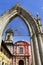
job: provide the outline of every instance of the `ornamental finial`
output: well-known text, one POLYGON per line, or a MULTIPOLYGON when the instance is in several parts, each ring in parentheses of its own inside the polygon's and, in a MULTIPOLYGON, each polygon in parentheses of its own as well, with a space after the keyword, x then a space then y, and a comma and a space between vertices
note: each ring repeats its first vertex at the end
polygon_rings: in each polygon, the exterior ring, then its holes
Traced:
POLYGON ((40 20, 40 17, 38 11, 36 15, 37 16, 37 20, 40 20))
POLYGON ((20 3, 18 1, 16 5, 19 6, 20 6, 20 3))

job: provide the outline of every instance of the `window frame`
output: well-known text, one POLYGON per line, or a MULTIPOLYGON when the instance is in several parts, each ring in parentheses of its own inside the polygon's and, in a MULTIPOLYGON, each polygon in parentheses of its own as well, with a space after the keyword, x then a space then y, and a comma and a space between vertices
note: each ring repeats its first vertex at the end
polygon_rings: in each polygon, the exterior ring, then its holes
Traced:
POLYGON ((19 53, 22 54, 23 54, 23 47, 20 47, 19 49, 19 53))

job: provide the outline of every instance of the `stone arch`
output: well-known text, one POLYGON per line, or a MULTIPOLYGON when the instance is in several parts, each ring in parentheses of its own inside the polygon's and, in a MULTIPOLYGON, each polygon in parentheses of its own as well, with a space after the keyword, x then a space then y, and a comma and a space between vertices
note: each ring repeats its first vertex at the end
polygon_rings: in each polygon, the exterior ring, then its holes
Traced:
POLYGON ((41 36, 40 32, 39 34, 40 30, 38 26, 37 21, 32 17, 30 13, 29 13, 25 10, 22 8, 17 4, 18 5, 16 5, 8 11, 4 13, 4 14, 0 16, 0 48, 1 46, 2 35, 4 30, 7 25, 8 24, 9 24, 11 20, 18 16, 25 22, 30 32, 31 43, 32 49, 32 55, 33 61, 33 65, 41 65, 42 63, 42 58, 41 53, 43 56, 42 52, 43 54, 42 45, 42 41, 41 36), (41 49, 40 47, 41 45, 41 49), (40 42, 39 43, 39 41, 40 41, 40 42), (39 45, 38 46, 38 44, 39 44, 39 45), (38 51, 35 51, 36 50, 38 51), (37 56, 37 57, 36 58, 36 56, 37 56))

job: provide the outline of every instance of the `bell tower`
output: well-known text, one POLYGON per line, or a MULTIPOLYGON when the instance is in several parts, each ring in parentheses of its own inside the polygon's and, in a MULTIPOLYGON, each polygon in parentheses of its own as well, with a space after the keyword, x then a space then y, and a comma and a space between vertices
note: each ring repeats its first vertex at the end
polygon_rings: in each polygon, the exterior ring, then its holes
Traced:
POLYGON ((12 43, 13 42, 13 38, 14 34, 13 30, 11 28, 6 31, 5 42, 8 43, 12 43))

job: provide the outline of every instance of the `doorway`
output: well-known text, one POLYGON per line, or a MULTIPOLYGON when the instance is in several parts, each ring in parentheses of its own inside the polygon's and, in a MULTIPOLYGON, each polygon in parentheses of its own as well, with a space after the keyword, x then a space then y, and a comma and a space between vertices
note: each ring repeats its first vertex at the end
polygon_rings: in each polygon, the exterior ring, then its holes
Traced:
POLYGON ((19 63, 19 65, 24 65, 24 61, 22 60, 20 60, 19 63))

